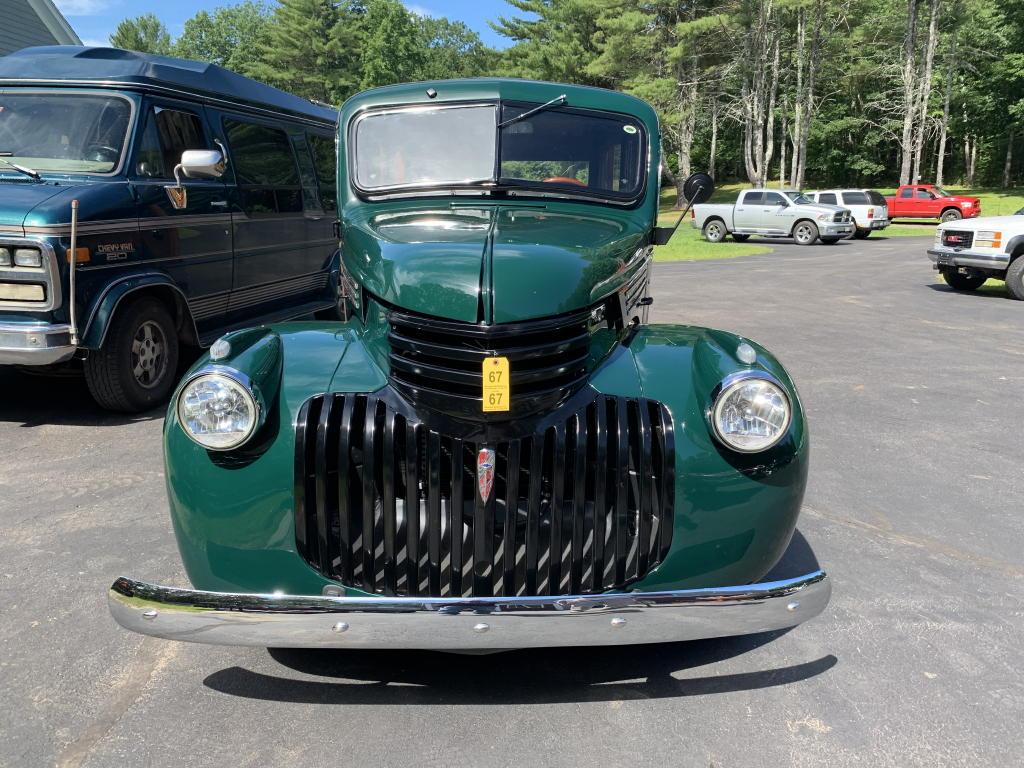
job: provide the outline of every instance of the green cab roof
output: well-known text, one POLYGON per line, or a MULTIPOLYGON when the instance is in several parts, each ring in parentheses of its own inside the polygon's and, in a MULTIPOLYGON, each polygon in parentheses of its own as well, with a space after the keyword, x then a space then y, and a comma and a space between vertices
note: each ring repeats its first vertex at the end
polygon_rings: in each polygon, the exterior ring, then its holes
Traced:
POLYGON ((362 110, 390 106, 475 101, 494 101, 498 100, 542 103, 554 99, 563 94, 567 97, 566 106, 611 111, 630 115, 642 121, 653 136, 658 134, 657 114, 647 102, 628 94, 601 88, 513 78, 471 78, 455 80, 427 81, 379 87, 364 91, 350 98, 342 107, 342 121, 346 122, 354 114, 362 110), (429 90, 435 92, 435 96, 428 95, 429 90))
POLYGON ((24 49, 0 58, 0 88, 10 85, 73 86, 99 87, 151 91, 169 95, 185 95, 263 111, 282 113, 333 126, 337 119, 337 111, 237 74, 216 65, 113 48, 77 46, 45 46, 24 49))

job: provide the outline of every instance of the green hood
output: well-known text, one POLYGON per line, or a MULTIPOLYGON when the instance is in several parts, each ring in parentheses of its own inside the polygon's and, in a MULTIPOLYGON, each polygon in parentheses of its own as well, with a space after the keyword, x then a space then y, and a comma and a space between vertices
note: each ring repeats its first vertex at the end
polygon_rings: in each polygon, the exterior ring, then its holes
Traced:
POLYGON ((27 215, 38 206, 68 188, 51 184, 44 184, 31 181, 27 179, 23 182, 5 179, 0 182, 0 226, 13 227, 22 227, 27 215))
POLYGON ((353 211, 358 216, 365 210, 367 217, 345 220, 345 265, 350 274, 371 293, 389 303, 414 312, 467 322, 506 323, 560 314, 586 307, 618 289, 627 278, 627 262, 645 242, 648 229, 634 212, 601 209, 599 213, 587 206, 560 206, 557 212, 546 206, 403 206, 389 207, 364 206, 353 211))

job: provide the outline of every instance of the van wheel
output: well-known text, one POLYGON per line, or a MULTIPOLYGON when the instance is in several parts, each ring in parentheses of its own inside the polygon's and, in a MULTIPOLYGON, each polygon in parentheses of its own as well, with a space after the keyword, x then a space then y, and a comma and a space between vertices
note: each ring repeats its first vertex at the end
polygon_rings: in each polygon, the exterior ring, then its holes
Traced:
POLYGON ((964 292, 969 291, 973 291, 982 286, 987 281, 987 275, 971 272, 965 274, 960 272, 957 267, 941 267, 941 273, 946 283, 954 290, 964 292))
POLYGON ((962 219, 962 214, 960 210, 955 208, 950 208, 943 211, 940 218, 942 222, 948 222, 962 219))
POLYGON ((719 243, 723 241, 727 233, 726 227, 722 221, 716 219, 707 222, 703 228, 703 236, 708 242, 715 243, 719 243))
POLYGON ((92 352, 85 360, 86 381, 91 394, 98 404, 105 409, 123 412, 139 412, 148 410, 165 401, 175 383, 179 356, 178 338, 173 320, 165 305, 151 297, 141 297, 117 312, 108 331, 104 345, 100 350, 92 352))
POLYGON ((737 242, 746 242, 751 236, 747 234, 739 234, 733 233, 732 236, 733 240, 737 242))
POLYGON ((1006 285, 1009 292, 1013 298, 1020 300, 1024 300, 1024 255, 1020 255, 1014 260, 1007 271, 1005 278, 1006 285))
POLYGON ((797 245, 806 246, 812 245, 819 238, 819 232, 817 226, 812 222, 804 220, 797 223, 793 231, 793 237, 797 245))
POLYGON ((857 227, 853 234, 853 239, 865 239, 869 237, 871 233, 871 230, 857 227))

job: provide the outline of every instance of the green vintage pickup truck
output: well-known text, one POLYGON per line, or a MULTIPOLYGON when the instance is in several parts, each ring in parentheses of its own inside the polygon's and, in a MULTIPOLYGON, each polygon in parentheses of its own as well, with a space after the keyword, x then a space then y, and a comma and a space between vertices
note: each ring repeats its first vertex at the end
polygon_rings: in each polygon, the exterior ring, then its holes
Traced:
MULTIPOLYGON (((153 636, 197 642, 280 647, 407 648, 468 651, 546 646, 646 643, 733 635, 791 627, 823 611, 831 586, 823 571, 760 583, 790 543, 803 497, 809 450, 805 418, 794 384, 780 363, 758 344, 727 332, 694 326, 647 324, 652 247, 672 234, 656 225, 661 156, 657 117, 649 105, 628 95, 592 88, 515 80, 482 79, 391 86, 364 92, 343 105, 337 134, 344 321, 263 326, 223 336, 184 378, 173 399, 165 428, 166 468, 173 525, 192 590, 118 579, 109 590, 110 611, 122 626, 153 636)), ((710 194, 706 176, 693 196, 710 194)))

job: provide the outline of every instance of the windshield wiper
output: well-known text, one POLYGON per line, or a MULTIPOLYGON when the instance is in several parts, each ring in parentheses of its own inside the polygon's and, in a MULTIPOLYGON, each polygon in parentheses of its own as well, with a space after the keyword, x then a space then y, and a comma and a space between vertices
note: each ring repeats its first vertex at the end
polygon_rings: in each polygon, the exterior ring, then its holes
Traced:
POLYGON ((6 159, 8 157, 13 156, 13 152, 0 152, 0 162, 24 174, 37 181, 41 181, 43 180, 39 173, 34 170, 14 163, 6 159))
POLYGON ((567 96, 563 94, 556 98, 518 115, 511 118, 501 123, 497 126, 499 130, 532 116, 551 107, 563 105, 567 102, 567 96))

